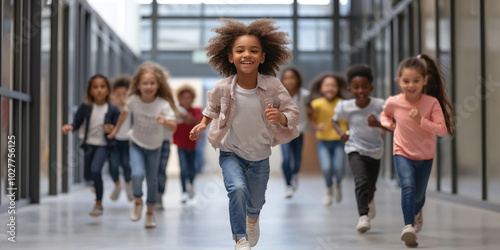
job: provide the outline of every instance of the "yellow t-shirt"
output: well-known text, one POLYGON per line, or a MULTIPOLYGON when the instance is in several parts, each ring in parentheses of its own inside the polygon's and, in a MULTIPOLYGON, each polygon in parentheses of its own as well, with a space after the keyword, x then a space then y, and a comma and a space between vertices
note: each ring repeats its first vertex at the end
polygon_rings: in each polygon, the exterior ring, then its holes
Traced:
MULTIPOLYGON (((332 119, 335 114, 334 110, 338 102, 344 99, 337 97, 333 101, 329 102, 325 98, 321 97, 312 101, 311 105, 314 112, 314 119, 317 124, 323 123, 325 129, 322 131, 316 131, 316 138, 320 140, 340 140, 340 135, 335 131, 331 125, 332 119)), ((347 130, 347 122, 343 119, 339 122, 342 130, 345 131, 347 130)))

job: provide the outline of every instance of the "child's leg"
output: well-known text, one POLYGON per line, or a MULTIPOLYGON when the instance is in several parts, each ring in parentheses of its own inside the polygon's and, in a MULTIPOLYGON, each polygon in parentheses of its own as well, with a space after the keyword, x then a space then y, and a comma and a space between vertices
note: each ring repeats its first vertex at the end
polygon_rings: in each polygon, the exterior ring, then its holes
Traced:
POLYGON ((415 168, 413 161, 403 156, 399 155, 394 155, 394 162, 396 166, 396 170, 398 175, 401 187, 402 192, 401 197, 401 202, 403 213, 405 225, 411 224, 412 225, 414 224, 415 208, 415 189, 416 191, 415 182, 415 168))
POLYGON ((131 141, 130 143, 129 149, 130 151, 131 176, 132 182, 133 194, 136 199, 141 199, 143 195, 142 187, 142 183, 145 175, 145 160, 144 149, 143 149, 131 141))
POLYGON ((91 173, 91 164, 94 157, 95 151, 97 147, 96 146, 88 145, 87 145, 84 150, 84 178, 87 182, 92 180, 91 173))
POLYGON ((186 150, 187 156, 187 176, 191 184, 193 183, 195 176, 196 172, 195 167, 195 156, 196 158, 195 150, 186 150))
POLYGON ((120 165, 121 165, 123 169, 123 173, 125 182, 130 182, 131 180, 131 169, 130 162, 129 145, 129 141, 117 141, 117 148, 119 152, 120 156, 119 158, 120 160, 120 165))
POLYGON ((116 185, 117 181, 119 184, 119 172, 120 158, 120 154, 119 150, 117 146, 115 146, 115 147, 109 155, 109 172, 113 181, 116 185))
POLYGON ((184 193, 187 191, 186 186, 187 171, 188 167, 188 162, 186 150, 179 148, 178 147, 178 152, 180 168, 180 177, 181 181, 182 191, 184 193))
POLYGON ((102 173, 101 173, 104 163, 107 159, 108 155, 108 147, 106 146, 98 146, 100 147, 96 147, 94 157, 92 160, 91 167, 91 172, 92 180, 94 181, 94 185, 96 190, 96 200, 98 201, 102 201, 103 193, 103 188, 102 173))
POLYGON ((219 163, 222 169, 225 187, 228 193, 229 201, 229 211, 231 228, 234 240, 238 240, 244 237, 248 239, 246 232, 246 210, 249 194, 245 177, 245 172, 248 170, 246 166, 245 161, 233 153, 220 151, 219 163))
POLYGON ((153 150, 145 150, 145 170, 147 186, 148 190, 147 191, 147 196, 146 203, 148 206, 148 212, 152 211, 152 207, 155 205, 157 197, 158 191, 158 172, 159 164, 161 153, 161 148, 153 150))
POLYGON ((368 167, 362 157, 358 152, 351 152, 348 156, 350 166, 352 170, 354 176, 355 186, 355 191, 358 209, 359 216, 367 215, 369 210, 368 205, 371 200, 369 189, 369 180, 368 167))
POLYGON ((340 141, 333 141, 333 161, 334 175, 335 173, 337 183, 341 183, 345 173, 345 160, 344 143, 340 141))
POLYGON ((291 166, 291 142, 284 144, 281 145, 282 159, 282 170, 285 178, 286 184, 287 186, 291 186, 291 181, 292 175, 291 166))
POLYGON ((323 141, 319 140, 317 146, 317 150, 320 163, 321 167, 327 187, 332 187, 333 184, 332 179, 333 175, 332 162, 330 151, 328 145, 328 141, 323 141))
POLYGON ((269 163, 269 157, 264 160, 251 162, 246 173, 245 179, 247 184, 248 193, 247 212, 249 218, 254 219, 258 217, 263 206, 265 202, 265 192, 267 188, 267 184, 269 179, 269 174, 270 170, 269 163))
POLYGON ((415 214, 417 214, 421 210, 424 205, 425 201, 426 190, 428 182, 432 168, 433 159, 422 161, 417 161, 415 167, 415 180, 416 184, 415 197, 415 214))
POLYGON ((167 180, 166 169, 169 157, 170 151, 170 145, 169 141, 164 141, 161 148, 161 152, 158 170, 158 191, 161 196, 165 191, 166 181, 167 180))
POLYGON ((298 137, 294 139, 290 142, 291 146, 291 154, 293 159, 293 163, 291 171, 291 175, 295 175, 299 172, 301 164, 302 154, 303 140, 303 136, 301 133, 298 137))
POLYGON ((376 184, 378 179, 380 168, 380 160, 378 159, 374 159, 370 157, 364 157, 364 158, 366 162, 368 177, 368 184, 369 202, 373 200, 376 189, 376 184))

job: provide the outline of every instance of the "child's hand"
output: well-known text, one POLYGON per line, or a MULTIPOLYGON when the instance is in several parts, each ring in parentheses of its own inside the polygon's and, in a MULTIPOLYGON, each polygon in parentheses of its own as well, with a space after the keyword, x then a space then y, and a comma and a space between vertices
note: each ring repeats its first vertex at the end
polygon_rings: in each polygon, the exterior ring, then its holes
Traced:
POLYGON ((265 109, 266 119, 267 119, 269 123, 277 124, 281 124, 286 125, 287 123, 287 119, 285 115, 281 113, 278 109, 274 108, 269 104, 268 105, 266 111, 265 109))
POLYGON ((157 115, 156 118, 157 122, 162 125, 165 123, 165 119, 164 116, 160 115, 157 115))
POLYGON ((349 131, 344 131, 346 132, 342 133, 341 138, 340 138, 342 142, 343 142, 345 143, 348 139, 349 141, 349 135, 350 135, 349 131))
POLYGON ((318 131, 323 131, 325 130, 325 126, 324 123, 320 123, 318 124, 313 128, 318 131))
POLYGON ((372 127, 378 127, 379 125, 378 121, 374 115, 372 114, 371 113, 368 117, 367 122, 368 120, 368 125, 372 127))
POLYGON ((65 133, 65 135, 69 133, 67 132, 73 131, 73 126, 69 124, 64 125, 62 127, 62 131, 64 135, 65 133))
POLYGON ((105 124, 104 123, 103 128, 106 134, 107 132, 108 134, 111 133, 114 127, 114 125, 112 124, 105 124))
POLYGON ((421 123, 421 119, 422 119, 420 114, 417 108, 415 106, 414 108, 410 110, 409 115, 409 116, 419 124, 421 123))
POLYGON ((189 138, 190 140, 195 141, 196 141, 199 135, 206 129, 206 125, 202 123, 201 123, 197 125, 190 131, 189 138))
POLYGON ((114 129, 107 135, 107 139, 114 139, 114 137, 115 137, 117 133, 116 129, 114 129))

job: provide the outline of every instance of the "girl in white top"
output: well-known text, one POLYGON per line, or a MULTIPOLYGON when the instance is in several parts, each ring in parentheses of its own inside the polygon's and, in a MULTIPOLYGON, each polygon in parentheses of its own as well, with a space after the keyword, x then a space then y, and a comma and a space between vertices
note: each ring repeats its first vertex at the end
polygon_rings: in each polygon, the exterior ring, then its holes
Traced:
POLYGON ((108 137, 113 138, 118 132, 130 112, 132 112, 133 118, 133 122, 132 127, 128 134, 130 139, 130 161, 132 169, 132 182, 133 192, 135 199, 134 206, 130 217, 132 221, 138 221, 141 217, 143 205, 142 194, 142 182, 145 176, 148 189, 146 202, 147 210, 145 224, 145 228, 152 228, 156 227, 153 209, 156 202, 158 189, 158 168, 160 159, 161 147, 163 143, 165 128, 171 131, 175 131, 177 127, 176 118, 177 110, 175 106, 171 90, 166 81, 168 72, 161 66, 152 62, 145 62, 139 68, 132 81, 130 97, 119 117, 115 128, 108 137))

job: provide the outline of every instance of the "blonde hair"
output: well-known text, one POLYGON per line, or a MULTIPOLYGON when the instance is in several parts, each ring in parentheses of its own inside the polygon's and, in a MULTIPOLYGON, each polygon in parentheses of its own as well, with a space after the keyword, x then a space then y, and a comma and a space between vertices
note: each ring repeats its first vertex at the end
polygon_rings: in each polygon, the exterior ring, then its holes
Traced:
POLYGON ((142 96, 139 89, 140 79, 144 74, 149 73, 153 74, 155 77, 159 86, 156 96, 160 97, 166 100, 174 111, 177 116, 180 114, 175 104, 173 97, 172 91, 169 85, 167 80, 170 76, 169 72, 165 68, 158 64, 150 61, 142 63, 139 67, 137 71, 132 79, 132 83, 129 95, 134 95, 142 96))

